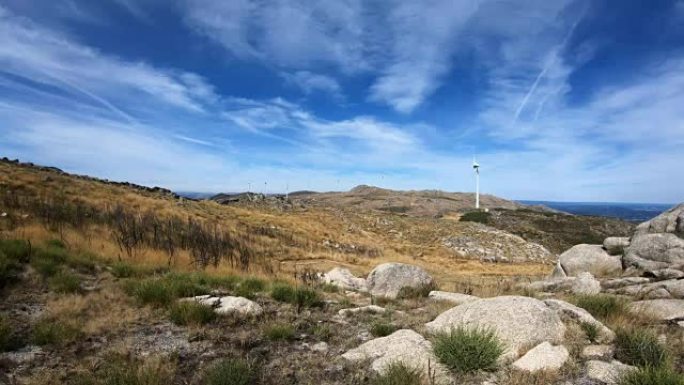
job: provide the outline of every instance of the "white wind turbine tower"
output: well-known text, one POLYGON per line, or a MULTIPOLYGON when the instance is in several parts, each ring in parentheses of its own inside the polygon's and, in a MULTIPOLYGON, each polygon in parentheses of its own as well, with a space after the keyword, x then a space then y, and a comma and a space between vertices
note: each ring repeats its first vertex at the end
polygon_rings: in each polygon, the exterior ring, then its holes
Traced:
POLYGON ((479 174, 480 174, 479 170, 480 166, 475 159, 474 157, 472 166, 475 171, 476 175, 476 199, 475 208, 478 209, 480 208, 479 197, 479 174))

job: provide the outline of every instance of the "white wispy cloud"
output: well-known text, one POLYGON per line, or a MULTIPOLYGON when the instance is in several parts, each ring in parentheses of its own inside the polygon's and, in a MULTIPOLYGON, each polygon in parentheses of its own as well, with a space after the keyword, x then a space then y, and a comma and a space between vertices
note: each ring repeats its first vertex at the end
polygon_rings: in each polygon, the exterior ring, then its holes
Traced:
POLYGON ((301 89, 305 94, 309 95, 316 92, 320 92, 327 93, 336 98, 343 98, 341 88, 337 80, 330 76, 309 72, 311 71, 298 71, 293 73, 282 73, 281 75, 286 82, 301 89))

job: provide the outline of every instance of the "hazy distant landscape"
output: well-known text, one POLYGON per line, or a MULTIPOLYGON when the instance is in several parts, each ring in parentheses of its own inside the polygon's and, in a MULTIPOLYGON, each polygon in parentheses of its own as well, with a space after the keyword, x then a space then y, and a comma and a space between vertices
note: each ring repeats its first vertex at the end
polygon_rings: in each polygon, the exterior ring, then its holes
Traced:
POLYGON ((543 201, 521 200, 520 203, 531 205, 543 205, 561 211, 577 215, 590 215, 612 217, 634 222, 640 222, 648 220, 656 216, 662 212, 674 206, 674 204, 648 203, 631 203, 609 202, 563 202, 543 201))

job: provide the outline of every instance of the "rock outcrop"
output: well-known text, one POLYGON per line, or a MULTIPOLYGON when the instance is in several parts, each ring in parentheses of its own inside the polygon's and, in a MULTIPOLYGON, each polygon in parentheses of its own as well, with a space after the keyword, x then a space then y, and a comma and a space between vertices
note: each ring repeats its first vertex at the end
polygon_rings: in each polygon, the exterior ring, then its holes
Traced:
POLYGON ((636 233, 638 234, 651 233, 663 233, 684 234, 684 202, 662 213, 656 217, 637 226, 636 233))
POLYGON ((201 295, 199 296, 183 298, 178 301, 195 301, 205 306, 212 307, 217 314, 236 314, 244 316, 257 316, 263 314, 264 310, 260 305, 255 302, 243 297, 226 296, 220 297, 209 295, 201 295))
POLYGON ((376 266, 368 275, 367 282, 369 292, 375 296, 389 298, 396 298, 402 289, 407 288, 420 289, 430 287, 434 285, 434 280, 426 271, 417 266, 400 263, 387 263, 376 266))
POLYGON ((448 292, 442 291, 431 291, 428 297, 433 300, 440 301, 450 302, 456 305, 474 301, 481 299, 475 296, 459 293, 448 292))
POLYGON ((676 266, 680 268, 684 263, 684 239, 672 233, 637 233, 632 239, 630 246, 626 249, 623 259, 625 266, 633 266, 645 270, 654 270, 676 266))
POLYGON ((584 272, 575 277, 554 278, 538 281, 523 285, 529 289, 535 291, 556 293, 557 292, 571 292, 575 294, 598 294, 601 290, 601 283, 590 273, 584 272))
POLYGON ((615 338, 614 332, 612 331, 599 321, 594 318, 589 312, 584 309, 561 300, 549 299, 543 302, 550 308, 558 312, 561 316, 566 317, 579 323, 587 323, 595 326, 598 332, 597 341, 603 343, 607 343, 612 342, 615 338))
POLYGON ((637 368, 622 363, 618 361, 606 362, 597 360, 587 361, 587 376, 588 378, 601 384, 612 385, 617 384, 619 378, 631 370, 635 370, 637 368))
POLYGON ((394 332, 388 336, 374 339, 344 353, 342 357, 348 361, 357 362, 370 360, 372 369, 382 375, 390 365, 396 363, 401 363, 407 366, 421 371, 426 378, 433 377, 437 379, 444 379, 447 375, 447 371, 440 363, 432 351, 431 343, 413 330, 405 329, 394 332))
POLYGON ((634 302, 630 304, 630 311, 663 321, 667 321, 676 322, 684 320, 684 300, 678 299, 656 299, 654 300, 647 300, 634 302))
POLYGON ((461 327, 470 328, 477 328, 493 330, 504 345, 506 350, 503 357, 503 361, 517 358, 521 349, 547 341, 553 343, 558 343, 562 342, 566 328, 556 312, 541 301, 533 298, 517 296, 501 296, 466 303, 455 307, 441 314, 434 320, 426 324, 427 330, 432 333, 447 332, 453 328, 461 327))
POLYGON ((630 245, 630 237, 609 237, 604 240, 603 244, 603 248, 611 255, 623 255, 624 249, 630 245))
POLYGON ((321 280, 326 283, 336 286, 345 290, 361 291, 362 292, 367 291, 366 279, 357 277, 352 274, 350 270, 346 268, 337 267, 322 275, 321 280))
POLYGON ((563 346, 554 346, 547 342, 543 342, 532 349, 512 364, 515 369, 528 372, 536 372, 542 370, 557 370, 561 368, 569 358, 569 351, 563 346))
POLYGON ((620 258, 608 254, 601 245, 595 245, 581 244, 572 247, 559 256, 559 262, 565 273, 569 276, 576 276, 583 272, 588 272, 595 276, 601 277, 604 276, 618 276, 622 271, 622 264, 620 258))
POLYGON ((684 280, 680 279, 673 279, 664 281, 626 286, 608 291, 615 294, 627 295, 641 299, 684 299, 684 280))

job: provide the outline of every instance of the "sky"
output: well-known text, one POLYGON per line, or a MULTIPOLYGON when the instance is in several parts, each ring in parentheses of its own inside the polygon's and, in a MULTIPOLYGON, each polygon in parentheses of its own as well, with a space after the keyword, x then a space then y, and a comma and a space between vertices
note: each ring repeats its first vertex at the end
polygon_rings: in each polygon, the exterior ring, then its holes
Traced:
POLYGON ((511 199, 676 203, 684 198, 684 0, 317 0, 54 0, 50 1, 0 0, 0 155, 57 167, 66 171, 182 191, 213 192, 257 191, 348 190, 359 183, 397 189, 436 189, 473 192, 475 185, 473 156, 481 166, 481 191, 511 199))

